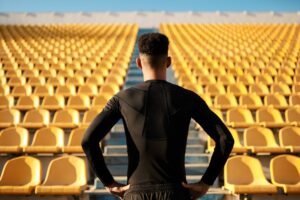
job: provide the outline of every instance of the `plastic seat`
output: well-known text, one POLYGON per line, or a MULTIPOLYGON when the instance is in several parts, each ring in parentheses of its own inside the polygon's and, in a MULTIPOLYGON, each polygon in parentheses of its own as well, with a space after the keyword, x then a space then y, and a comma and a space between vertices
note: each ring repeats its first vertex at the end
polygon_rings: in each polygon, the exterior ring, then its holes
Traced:
POLYGON ((56 158, 51 161, 47 170, 46 176, 44 182, 40 185, 35 188, 35 193, 39 195, 80 195, 83 190, 85 189, 87 180, 86 175, 86 168, 84 160, 80 158, 73 156, 61 156, 63 157, 56 158))
POLYGON ((227 111, 227 118, 226 120, 228 125, 234 128, 244 128, 258 124, 254 121, 250 110, 246 108, 238 107, 237 108, 233 108, 227 111))
POLYGON ((26 79, 25 77, 21 77, 15 76, 17 77, 10 77, 7 83, 7 85, 12 86, 17 86, 24 85, 26 83, 26 79))
POLYGON ((287 84, 281 83, 275 83, 271 85, 271 93, 277 93, 287 96, 285 95, 289 95, 291 94, 291 90, 289 86, 287 84))
POLYGON ((249 86, 249 93, 254 93, 260 96, 264 96, 270 93, 268 88, 267 85, 266 85, 262 83, 255 83, 257 84, 253 84, 249 86))
POLYGON ((102 109, 106 104, 111 97, 109 94, 101 94, 93 98, 92 103, 92 105, 90 105, 94 108, 97 108, 102 109))
POLYGON ((72 77, 68 77, 66 81, 66 84, 74 85, 75 86, 79 86, 84 85, 84 77, 80 76, 76 76, 72 77))
POLYGON ((229 158, 226 163, 224 169, 224 188, 236 194, 274 194, 278 192, 276 186, 268 182, 264 174, 262 166, 259 160, 255 158, 248 156, 242 155, 234 156, 229 158))
POLYGON ((0 95, 0 109, 5 109, 13 107, 14 103, 14 97, 12 96, 4 95, 0 95))
POLYGON ((284 122, 279 110, 276 109, 271 107, 263 107, 259 109, 258 109, 256 113, 256 122, 265 127, 276 128, 280 128, 289 125, 288 123, 284 122))
POLYGON ((229 92, 227 93, 231 93, 235 95, 236 96, 240 96, 248 93, 247 89, 244 83, 234 83, 236 84, 232 84, 228 85, 227 91, 229 92))
POLYGON ((275 82, 280 83, 291 85, 293 84, 293 81, 292 76, 285 74, 278 74, 275 78, 275 82))
POLYGON ((46 127, 37 130, 34 135, 33 140, 31 145, 23 148, 23 151, 27 153, 60 153, 64 144, 64 132, 62 129, 55 127, 46 127))
POLYGON ((202 89, 201 85, 196 84, 192 83, 185 83, 183 87, 194 92, 198 94, 198 95, 203 94, 203 87, 202 89))
POLYGON ((118 92, 120 91, 118 90, 120 90, 118 85, 114 84, 103 84, 100 88, 99 92, 101 93, 99 94, 108 94, 112 96, 118 92))
POLYGON ((280 94, 269 94, 264 97, 264 104, 267 106, 272 106, 279 109, 286 109, 288 106, 288 104, 284 96, 280 94))
POLYGON ((291 107, 286 110, 285 111, 285 116, 286 122, 296 126, 300 126, 300 106, 293 106, 295 107, 291 107))
POLYGON ((67 97, 72 96, 76 94, 76 89, 74 85, 59 85, 58 87, 57 85, 56 92, 55 94, 57 95, 61 95, 67 97))
POLYGON ((39 105, 39 97, 35 95, 31 95, 29 96, 23 96, 19 97, 19 98, 15 106, 14 107, 15 109, 24 110, 28 110, 37 108, 39 105))
POLYGON ((276 142, 274 136, 273 132, 269 129, 268 128, 260 127, 256 126, 258 127, 251 127, 247 129, 244 130, 244 142, 246 147, 250 149, 252 153, 283 153, 287 151, 287 148, 279 146, 276 142))
POLYGON ((27 82, 27 84, 31 85, 32 86, 38 86, 46 84, 44 83, 46 82, 44 77, 30 77, 27 82))
POLYGON ((231 109, 229 108, 237 107, 238 105, 236 98, 233 94, 219 94, 221 95, 216 95, 215 100, 215 107, 221 109, 231 109))
POLYGON ((219 82, 223 84, 224 85, 234 84, 235 83, 235 79, 233 75, 227 74, 223 75, 221 75, 217 76, 217 82, 219 82))
POLYGON ((63 76, 55 76, 53 77, 48 77, 48 78, 46 83, 53 86, 60 86, 65 84, 65 80, 63 76))
POLYGON ((300 151, 300 127, 292 127, 288 126, 281 129, 280 128, 279 135, 279 140, 280 146, 288 148, 290 152, 295 153, 299 153, 300 151))
POLYGON ((49 84, 45 85, 42 85, 36 86, 34 91, 33 94, 41 97, 48 96, 50 96, 54 94, 54 89, 52 85, 48 85, 49 84))
POLYGON ((52 96, 48 96, 44 97, 43 102, 42 100, 41 108, 51 110, 58 110, 64 108, 65 104, 65 98, 61 95, 56 95, 52 96))
POLYGON ((210 75, 211 76, 205 75, 199 75, 197 79, 197 84, 205 85, 212 84, 216 83, 217 82, 215 77, 210 75))
POLYGON ((210 108, 211 107, 213 106, 212 100, 210 96, 211 95, 205 94, 201 94, 200 96, 210 108))
POLYGON ((300 158, 296 156, 292 155, 280 155, 271 159, 270 164, 271 182, 278 187, 282 188, 285 194, 299 194, 300 192, 300 158))
POLYGON ((69 108, 75 109, 78 110, 85 110, 89 109, 90 105, 90 100, 89 96, 85 95, 75 95, 77 96, 73 96, 69 97, 66 107, 69 108))
POLYGON ((15 96, 13 97, 27 96, 31 95, 32 89, 30 85, 17 85, 19 86, 14 86, 12 90, 10 95, 15 96))
POLYGON ((54 121, 50 124, 53 126, 55 126, 63 128, 74 128, 78 126, 79 122, 79 113, 77 110, 71 109, 62 109, 64 110, 59 110, 55 112, 53 120, 54 121))
POLYGON ((98 89, 96 84, 84 84, 86 85, 79 86, 78 90, 78 94, 83 95, 81 94, 86 95, 87 95, 91 97, 92 96, 97 96, 98 94, 98 89))
POLYGON ((42 174, 41 163, 38 159, 28 156, 21 156, 19 157, 13 158, 7 161, 4 166, 1 174, 0 181, 0 194, 5 195, 3 194, 24 195, 30 195, 38 184, 40 184, 42 174))
POLYGON ((250 74, 242 74, 244 75, 237 76, 237 83, 239 83, 239 82, 244 84, 246 85, 250 85, 255 83, 255 81, 252 75, 250 74))
POLYGON ((295 83, 294 85, 293 83, 292 89, 293 93, 300 93, 300 83, 295 83))
POLYGON ((21 114, 19 110, 13 109, 2 109, 4 110, 0 110, 0 128, 4 128, 16 125, 20 122, 21 114))
POLYGON ((262 100, 261 99, 259 95, 255 94, 249 94, 251 93, 245 95, 241 95, 239 98, 239 100, 240 106, 247 107, 245 108, 252 109, 257 109, 263 106, 262 100))
POLYGON ((82 139, 84 134, 85 134, 86 128, 87 127, 78 127, 80 128, 73 129, 70 134, 67 146, 64 146, 63 148, 63 152, 66 153, 82 153, 83 151, 81 144, 82 139))
MULTIPOLYGON (((247 153, 247 148, 242 145, 240 141, 240 138, 237 131, 236 130, 232 128, 228 128, 231 133, 233 138, 234 138, 234 146, 231 153, 247 153)), ((215 142, 209 137, 208 136, 207 143, 207 152, 208 152, 212 153, 215 147, 215 142)))
POLYGON ((289 104, 292 106, 300 105, 300 94, 291 94, 293 95, 289 96, 289 104))
POLYGON ((48 110, 42 109, 34 109, 26 112, 22 123, 19 124, 20 126, 28 128, 40 128, 48 125, 50 121, 50 114, 48 110))
POLYGON ((208 84, 205 89, 206 89, 206 93, 207 93, 214 96, 222 94, 225 94, 226 93, 224 85, 219 83, 215 83, 217 84, 208 84))
POLYGON ((89 77, 88 77, 86 81, 86 84, 94 84, 98 86, 100 86, 104 83, 104 79, 103 76, 105 75, 94 75, 89 77))
POLYGON ((101 109, 99 109, 93 108, 95 109, 91 109, 85 112, 83 118, 82 123, 81 125, 86 127, 87 125, 88 127, 93 120, 100 112, 101 109))
POLYGON ((255 81, 258 83, 262 83, 267 85, 271 85, 273 83, 273 79, 271 75, 267 74, 260 74, 256 76, 255 81))
POLYGON ((22 152, 23 147, 27 146, 28 144, 29 137, 29 133, 27 129, 19 127, 10 127, 0 131, 0 153, 17 153, 22 152))
POLYGON ((9 95, 10 91, 10 89, 8 85, 0 85, 0 95, 9 95))

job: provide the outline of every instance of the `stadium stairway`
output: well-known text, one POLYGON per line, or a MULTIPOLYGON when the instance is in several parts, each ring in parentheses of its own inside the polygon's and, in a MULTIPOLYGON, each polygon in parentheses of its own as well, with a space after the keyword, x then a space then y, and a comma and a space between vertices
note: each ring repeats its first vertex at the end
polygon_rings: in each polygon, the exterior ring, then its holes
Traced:
MULTIPOLYGON (((103 143, 105 160, 108 167, 115 179, 125 185, 127 181, 127 155, 126 140, 122 121, 119 121, 112 129, 110 133, 106 137, 103 143)), ((187 178, 188 182, 195 182, 200 180, 208 165, 210 157, 210 155, 205 153, 205 147, 201 137, 199 131, 195 129, 195 124, 192 120, 189 130, 186 154, 185 162, 187 178)), ((125 83, 124 88, 125 89, 143 81, 142 71, 136 66, 135 60, 138 55, 138 47, 136 42, 125 83)), ((117 199, 107 193, 101 181, 97 178, 95 178, 94 185, 85 193, 90 193, 90 200, 103 199, 108 200, 117 199)), ((223 191, 219 185, 217 179, 214 184, 214 185, 210 190, 210 195, 204 198, 218 200, 224 199, 223 191)), ((172 69, 168 69, 167 74, 167 78, 169 82, 176 83, 172 69)), ((139 29, 138 36, 147 32, 156 32, 156 29, 139 29)))

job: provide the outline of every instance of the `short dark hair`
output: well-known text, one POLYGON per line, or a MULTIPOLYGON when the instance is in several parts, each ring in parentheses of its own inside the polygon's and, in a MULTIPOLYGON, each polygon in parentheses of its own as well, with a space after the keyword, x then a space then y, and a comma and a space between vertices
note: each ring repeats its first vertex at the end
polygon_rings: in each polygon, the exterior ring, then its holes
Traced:
POLYGON ((169 42, 168 38, 164 34, 158 33, 148 33, 141 35, 138 41, 139 52, 150 56, 161 56, 168 55, 168 50, 169 42))

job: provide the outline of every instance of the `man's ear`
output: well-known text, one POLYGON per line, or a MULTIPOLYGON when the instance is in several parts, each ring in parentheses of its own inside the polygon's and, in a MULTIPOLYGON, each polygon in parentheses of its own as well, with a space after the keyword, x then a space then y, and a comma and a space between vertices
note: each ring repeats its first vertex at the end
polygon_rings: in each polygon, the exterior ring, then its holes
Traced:
POLYGON ((168 56, 167 59, 167 68, 169 68, 172 62, 172 60, 170 56, 168 56))
POLYGON ((136 64, 142 71, 142 66, 140 57, 138 56, 136 59, 136 64))

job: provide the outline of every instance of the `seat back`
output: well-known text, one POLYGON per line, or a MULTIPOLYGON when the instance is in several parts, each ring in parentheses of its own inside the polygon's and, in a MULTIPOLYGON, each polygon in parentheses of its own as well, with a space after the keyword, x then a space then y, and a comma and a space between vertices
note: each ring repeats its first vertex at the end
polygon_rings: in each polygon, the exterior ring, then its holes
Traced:
POLYGON ((77 110, 71 109, 65 109, 63 110, 58 110, 55 114, 53 119, 53 123, 71 123, 78 124, 79 122, 79 112, 77 110))
POLYGON ((300 106, 294 106, 296 107, 291 107, 286 110, 285 113, 285 117, 287 122, 300 122, 300 106))
POLYGON ((236 99, 234 95, 232 94, 220 94, 222 95, 217 95, 215 98, 215 105, 218 106, 237 106, 238 104, 236 99))
POLYGON ((80 158, 73 156, 61 156, 63 157, 56 158, 52 160, 51 161, 48 168, 46 175, 45 180, 43 184, 46 185, 85 185, 86 183, 86 168, 84 160, 80 158))
POLYGON ((28 145, 29 133, 27 129, 19 127, 11 127, 1 130, 0 135, 0 146, 26 146, 28 145))
POLYGON ((257 94, 248 94, 246 95, 241 95, 240 98, 240 105, 245 106, 263 106, 263 104, 260 98, 257 94))
POLYGON ((27 156, 22 156, 14 158, 13 158, 7 161, 4 166, 2 172, 0 180, 0 185, 15 186, 29 185, 34 186, 40 184, 41 180, 42 171, 41 168, 41 164, 39 160, 33 157, 27 156))
POLYGON ((101 111, 98 109, 93 109, 86 111, 84 114, 83 118, 82 123, 91 123, 94 119, 99 113, 101 111))
POLYGON ((262 127, 254 126, 256 127, 251 127, 244 130, 244 141, 246 146, 278 146, 275 140, 274 135, 271 129, 266 128, 262 127))
POLYGON ((266 95, 264 99, 264 101, 265 105, 282 106, 287 106, 288 104, 284 96, 279 94, 268 94, 270 95, 266 95))
POLYGON ((289 104, 292 105, 300 105, 300 94, 292 94, 289 98, 289 104))
POLYGON ((0 110, 0 123, 11 123, 16 124, 20 122, 20 119, 21 115, 19 110, 13 109, 2 109, 4 110, 0 110))
POLYGON ((39 105, 39 100, 38 96, 32 95, 28 96, 23 96, 19 97, 19 98, 16 104, 18 106, 31 106, 35 108, 37 108, 39 105))
POLYGON ((277 122, 282 123, 284 122, 279 110, 276 109, 271 107, 263 107, 259 109, 258 109, 256 113, 256 121, 259 122, 277 122))
POLYGON ((70 137, 68 142, 68 146, 81 146, 81 142, 84 134, 85 134, 86 128, 80 127, 79 128, 73 129, 70 134, 70 137))
POLYGON ((289 127, 285 127, 281 129, 280 128, 279 135, 279 141, 281 146, 300 146, 300 127, 293 127, 287 126, 289 127))
POLYGON ((233 108, 227 111, 227 121, 228 123, 233 122, 239 122, 254 123, 254 119, 253 118, 250 110, 245 108, 237 107, 238 108, 233 108))
POLYGON ((24 117, 23 123, 41 123, 46 125, 49 124, 50 120, 50 114, 48 110, 42 109, 32 109, 34 110, 27 111, 24 117))
POLYGON ((300 158, 296 156, 292 155, 280 155, 271 159, 270 164, 271 181, 275 184, 296 184, 300 182, 300 158))
POLYGON ((31 145, 34 146, 57 146, 62 147, 64 144, 64 131, 61 129, 57 127, 46 127, 37 130, 34 135, 33 140, 31 145))
POLYGON ((1 95, 1 92, 0 95, 0 108, 9 108, 13 106, 14 104, 14 100, 13 96, 1 95))
POLYGON ((56 106, 63 108, 65 104, 65 100, 63 96, 61 95, 56 95, 54 96, 47 96, 43 99, 42 104, 43 107, 56 106))

